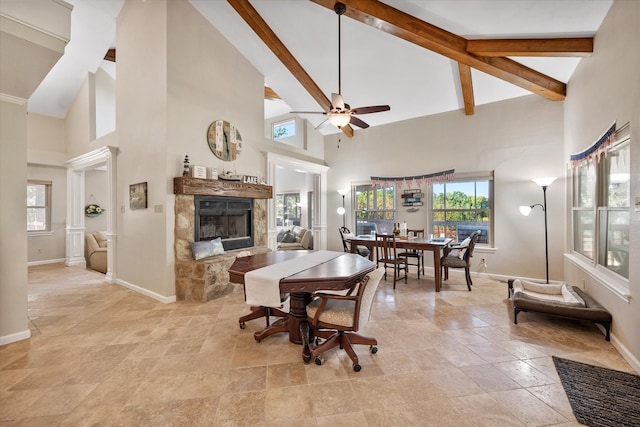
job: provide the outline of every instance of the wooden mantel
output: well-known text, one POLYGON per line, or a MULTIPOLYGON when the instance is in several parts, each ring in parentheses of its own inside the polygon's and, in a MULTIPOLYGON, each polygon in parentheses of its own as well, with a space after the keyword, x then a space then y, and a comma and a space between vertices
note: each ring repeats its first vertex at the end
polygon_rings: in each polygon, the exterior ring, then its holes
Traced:
POLYGON ((274 196, 272 186, 257 184, 253 184, 243 183, 239 181, 233 181, 215 180, 187 177, 174 177, 174 194, 191 195, 202 195, 251 198, 256 199, 270 199, 274 196))

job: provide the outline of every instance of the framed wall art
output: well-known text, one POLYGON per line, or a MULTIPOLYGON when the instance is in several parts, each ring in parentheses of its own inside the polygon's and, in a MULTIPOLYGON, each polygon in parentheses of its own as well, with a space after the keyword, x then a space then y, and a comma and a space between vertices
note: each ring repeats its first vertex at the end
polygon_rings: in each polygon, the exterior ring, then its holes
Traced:
POLYGON ((139 183, 130 185, 129 194, 130 210, 147 209, 147 182, 142 182, 144 183, 139 183))

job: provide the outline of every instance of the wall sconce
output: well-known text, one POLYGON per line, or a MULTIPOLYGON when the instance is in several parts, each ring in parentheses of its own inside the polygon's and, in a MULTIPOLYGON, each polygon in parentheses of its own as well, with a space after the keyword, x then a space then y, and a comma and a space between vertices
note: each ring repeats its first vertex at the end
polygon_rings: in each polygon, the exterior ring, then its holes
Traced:
POLYGON ((345 205, 345 195, 350 191, 347 189, 339 189, 338 192, 342 197, 342 206, 337 208, 337 213, 343 217, 343 227, 346 227, 346 223, 345 212, 346 214, 345 205))
POLYGON ((539 206, 542 208, 544 215, 545 237, 545 249, 546 271, 546 283, 549 283, 549 266, 548 243, 548 235, 547 214, 546 191, 548 187, 556 180, 556 177, 545 177, 532 180, 543 189, 543 204, 535 204, 527 206, 520 206, 519 210, 521 214, 527 216, 530 214, 534 207, 539 206))

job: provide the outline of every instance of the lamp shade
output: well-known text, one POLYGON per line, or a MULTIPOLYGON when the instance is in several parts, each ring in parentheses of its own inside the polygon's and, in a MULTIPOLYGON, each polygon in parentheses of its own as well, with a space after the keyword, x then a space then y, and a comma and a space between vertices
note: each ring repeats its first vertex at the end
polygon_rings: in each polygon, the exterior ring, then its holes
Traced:
POLYGON ((525 216, 528 216, 530 213, 532 209, 532 207, 530 206, 520 206, 519 209, 520 213, 525 216))
POLYGON ((350 190, 346 189, 338 189, 337 191, 341 196, 345 196, 348 192, 350 190))
POLYGON ((343 113, 328 113, 329 118, 328 119, 331 124, 339 128, 340 128, 348 124, 351 118, 349 114, 343 113))
POLYGON ((344 215, 345 213, 345 208, 341 206, 337 208, 337 213, 340 215, 344 215))
POLYGON ((533 180, 536 184, 542 187, 547 187, 551 185, 557 178, 555 177, 544 177, 540 178, 533 179, 533 180))

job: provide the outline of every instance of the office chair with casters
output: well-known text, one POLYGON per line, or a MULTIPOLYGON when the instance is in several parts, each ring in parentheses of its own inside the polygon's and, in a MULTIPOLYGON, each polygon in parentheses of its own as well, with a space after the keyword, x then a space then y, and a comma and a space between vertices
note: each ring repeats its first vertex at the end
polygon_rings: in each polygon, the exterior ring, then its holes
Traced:
POLYGON ((471 291, 472 282, 470 272, 471 259, 474 248, 482 232, 479 230, 473 233, 466 239, 458 245, 450 245, 445 247, 443 251, 443 256, 441 259, 441 266, 444 270, 443 280, 448 280, 448 268, 465 268, 465 273, 466 283, 469 291, 471 291))
MULTIPOLYGON (((351 231, 346 227, 342 226, 339 227, 339 231, 343 245, 344 252, 350 252, 349 247, 345 238, 345 235, 352 235, 351 231)), ((358 246, 356 250, 358 254, 364 257, 369 257, 370 251, 367 247, 358 246)))
POLYGON ((397 252, 396 243, 396 237, 392 234, 389 235, 376 233, 377 247, 376 245, 377 255, 377 263, 378 265, 382 264, 385 270, 385 281, 386 279, 386 269, 390 266, 394 268, 393 288, 396 289, 396 281, 404 278, 405 283, 407 283, 407 275, 408 269, 406 257, 399 257, 397 252), (400 278, 400 271, 404 269, 404 276, 400 278))
MULTIPOLYGON (((352 361, 354 371, 358 373, 361 369, 358 358, 353 347, 354 344, 368 345, 372 354, 377 353, 377 342, 375 338, 366 337, 356 334, 361 327, 366 324, 369 318, 375 293, 381 279, 386 269, 381 267, 366 275, 359 283, 353 286, 346 295, 327 294, 320 292, 313 294, 314 299, 306 307, 307 319, 312 329, 315 337, 316 347, 310 350, 311 357, 315 359, 316 365, 322 365, 320 355, 337 346, 344 350, 352 361)), ((309 348, 308 335, 305 339, 305 346, 309 348)))
MULTIPOLYGON (((420 277, 420 273, 424 274, 424 251, 421 250, 411 249, 406 250, 406 251, 398 253, 398 257, 403 257, 407 258, 407 266, 417 266, 417 274, 418 280, 420 277), (415 259, 416 263, 410 263, 408 260, 415 259)), ((424 238, 424 229, 419 229, 411 230, 407 230, 408 238, 424 238)))
MULTIPOLYGON (((266 325, 264 330, 254 333, 254 337, 259 343, 261 339, 278 331, 271 331, 270 326, 270 317, 272 316, 285 319, 289 316, 287 307, 289 295, 287 294, 280 294, 282 305, 279 307, 255 306, 250 307, 251 312, 239 318, 239 325, 241 329, 245 329, 246 325, 245 322, 264 317, 266 320, 266 325)), ((243 251, 238 254, 238 258, 252 255, 249 251, 243 251)), ((287 330, 282 329, 282 332, 286 332, 287 330)))

